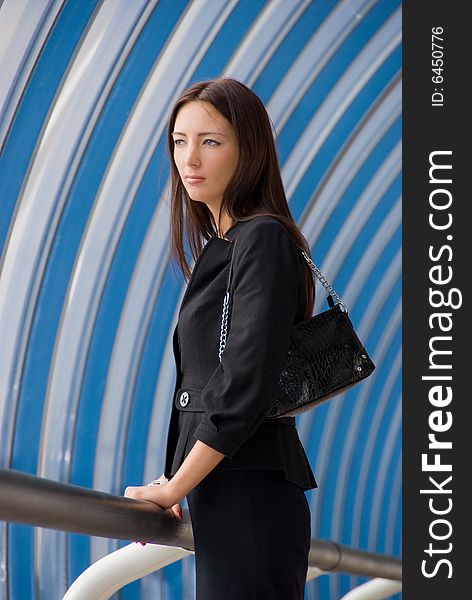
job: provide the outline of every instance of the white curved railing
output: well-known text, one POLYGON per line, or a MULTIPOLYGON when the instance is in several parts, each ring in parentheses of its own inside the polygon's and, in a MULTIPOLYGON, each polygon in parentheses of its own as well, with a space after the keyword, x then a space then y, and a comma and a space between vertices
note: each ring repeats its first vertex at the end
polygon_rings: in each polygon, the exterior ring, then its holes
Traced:
POLYGON ((355 588, 343 596, 341 600, 381 600, 388 598, 397 593, 401 592, 402 588, 402 582, 387 579, 375 578, 355 588))
MULTIPOLYGON (((62 600, 107 600, 117 591, 127 584, 164 567, 193 553, 193 551, 157 544, 148 544, 144 547, 137 543, 132 543, 100 559, 83 572, 67 591, 62 600)), ((377 578, 364 583, 343 596, 342 600, 380 600, 388 598, 402 590, 402 582, 387 579, 377 578)), ((308 567, 307 581, 331 573, 315 567, 308 567)))
POLYGON ((90 566, 76 579, 63 596, 63 600, 105 600, 109 598, 117 591, 129 583, 145 576, 193 553, 193 552, 181 548, 156 544, 148 544, 144 547, 138 543, 131 543, 116 551, 107 555, 90 566))

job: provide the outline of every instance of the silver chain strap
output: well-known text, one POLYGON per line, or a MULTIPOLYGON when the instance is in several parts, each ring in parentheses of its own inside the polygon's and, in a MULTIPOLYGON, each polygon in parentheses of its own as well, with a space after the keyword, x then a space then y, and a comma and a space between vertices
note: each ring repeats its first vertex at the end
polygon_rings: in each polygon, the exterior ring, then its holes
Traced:
POLYGON ((328 281, 312 260, 308 257, 304 251, 301 252, 303 256, 309 265, 311 269, 315 275, 321 283, 329 295, 331 295, 333 299, 336 303, 340 305, 341 309, 345 312, 347 312, 347 309, 341 299, 335 291, 332 285, 328 281))
MULTIPOLYGON (((328 294, 340 307, 344 312, 348 311, 341 299, 335 291, 333 287, 311 259, 303 250, 302 255, 310 267, 314 274, 323 286, 328 294)), ((221 325, 220 335, 219 356, 220 362, 226 344, 227 336, 227 327, 229 308, 230 293, 229 292, 229 285, 232 267, 232 262, 231 260, 230 272, 228 280, 227 290, 225 294, 223 305, 221 325)))
POLYGON ((219 359, 221 363, 221 357, 226 344, 227 332, 227 326, 229 303, 229 299, 230 295, 228 290, 225 294, 223 305, 222 319, 221 326, 220 338, 219 355, 219 359))

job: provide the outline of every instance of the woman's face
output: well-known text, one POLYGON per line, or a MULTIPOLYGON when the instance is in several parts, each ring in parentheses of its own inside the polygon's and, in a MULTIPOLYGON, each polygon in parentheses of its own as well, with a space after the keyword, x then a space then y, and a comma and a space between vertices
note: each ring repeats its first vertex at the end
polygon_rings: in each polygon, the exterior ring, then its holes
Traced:
POLYGON ((172 135, 174 140, 174 159, 182 181, 191 200, 204 202, 215 215, 219 209, 225 189, 234 173, 238 157, 238 144, 235 133, 229 121, 210 103, 203 101, 189 101, 181 107, 177 115, 172 135), (191 180, 188 176, 194 176, 202 179, 191 180))

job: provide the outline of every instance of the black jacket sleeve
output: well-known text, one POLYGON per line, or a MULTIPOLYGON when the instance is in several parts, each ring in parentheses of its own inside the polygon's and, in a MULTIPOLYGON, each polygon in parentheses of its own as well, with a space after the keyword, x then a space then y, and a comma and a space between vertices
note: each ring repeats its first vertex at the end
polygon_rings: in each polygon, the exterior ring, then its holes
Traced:
POLYGON ((273 405, 278 390, 278 381, 288 353, 290 333, 297 313, 300 270, 300 252, 292 237, 283 225, 274 219, 254 219, 245 226, 238 236, 234 251, 231 303, 226 346, 222 355, 222 360, 201 392, 201 398, 205 411, 195 433, 196 438, 231 458, 245 441, 254 433, 273 405))

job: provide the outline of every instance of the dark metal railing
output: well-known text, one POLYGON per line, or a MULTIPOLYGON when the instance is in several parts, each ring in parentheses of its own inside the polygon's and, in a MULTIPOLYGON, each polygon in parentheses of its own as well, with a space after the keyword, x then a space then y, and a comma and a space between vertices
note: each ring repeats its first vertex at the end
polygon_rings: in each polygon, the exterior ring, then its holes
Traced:
MULTIPOLYGON (((70 532, 115 539, 143 541, 194 550, 192 529, 188 511, 184 510, 184 517, 181 522, 146 502, 127 498, 74 485, 62 483, 13 470, 0 469, 0 520, 16 522, 70 532)), ((381 554, 355 550, 332 541, 312 539, 308 565, 327 571, 338 571, 363 576, 402 580, 401 560, 381 554)))

